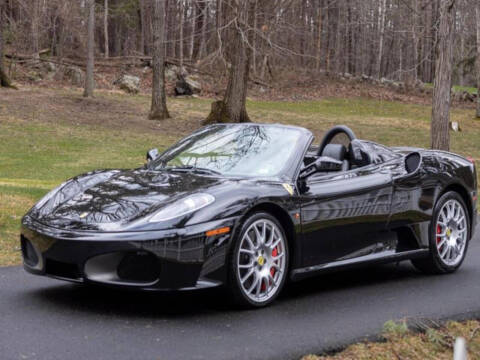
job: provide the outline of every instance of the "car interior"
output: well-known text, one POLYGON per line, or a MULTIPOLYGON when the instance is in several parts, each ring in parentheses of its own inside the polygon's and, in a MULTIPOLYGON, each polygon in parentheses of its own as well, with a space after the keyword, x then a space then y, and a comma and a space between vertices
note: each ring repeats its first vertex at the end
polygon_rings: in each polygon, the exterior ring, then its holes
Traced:
POLYGON ((346 171, 366 166, 372 164, 380 164, 396 156, 392 151, 380 145, 368 141, 357 139, 355 135, 351 129, 344 125, 340 125, 332 128, 326 132, 319 146, 312 145, 305 156, 303 163, 304 167, 308 166, 320 157, 325 156, 333 159, 342 162, 341 170, 331 171, 322 172, 321 175, 342 171, 346 171), (339 134, 345 134, 348 139, 348 145, 331 142, 339 134))

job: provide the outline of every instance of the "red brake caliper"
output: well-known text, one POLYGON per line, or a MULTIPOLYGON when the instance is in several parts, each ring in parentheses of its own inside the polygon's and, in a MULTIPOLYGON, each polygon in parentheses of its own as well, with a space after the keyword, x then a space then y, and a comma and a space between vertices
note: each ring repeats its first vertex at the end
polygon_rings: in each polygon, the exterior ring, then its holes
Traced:
MULTIPOLYGON (((274 257, 278 256, 278 248, 276 247, 272 252, 272 256, 274 257)), ((273 267, 271 267, 270 272, 272 277, 274 277, 275 272, 275 268, 273 267)))
MULTIPOLYGON (((275 248, 272 252, 272 256, 274 257, 278 256, 278 248, 275 248)), ((271 267, 270 272, 271 276, 274 277, 275 272, 275 268, 273 267, 271 267)), ((266 290, 266 284, 264 283, 262 283, 261 290, 264 291, 266 290)))
MULTIPOLYGON (((437 234, 440 234, 441 232, 441 226, 437 224, 437 228, 436 230, 437 234)), ((440 244, 441 239, 442 238, 437 236, 436 240, 438 245, 439 242, 440 244)))

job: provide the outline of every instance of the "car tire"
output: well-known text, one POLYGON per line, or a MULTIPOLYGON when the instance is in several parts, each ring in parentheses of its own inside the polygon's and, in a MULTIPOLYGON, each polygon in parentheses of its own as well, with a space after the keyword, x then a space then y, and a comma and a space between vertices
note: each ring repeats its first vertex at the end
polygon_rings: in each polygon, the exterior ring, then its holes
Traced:
POLYGON ((457 270, 463 262, 467 252, 468 244, 470 237, 470 219, 468 211, 464 201, 457 192, 451 191, 442 195, 438 200, 434 210, 431 223, 429 229, 429 245, 430 251, 428 257, 419 259, 412 259, 412 265, 422 272, 430 274, 442 274, 451 273, 457 270), (459 214, 456 222, 455 220, 455 214, 459 214), (452 207, 455 208, 454 213, 451 212, 452 207))
POLYGON ((228 262, 228 277, 227 288, 234 303, 243 308, 258 308, 266 306, 273 302, 281 291, 285 283, 289 266, 289 253, 288 240, 282 226, 276 218, 267 212, 256 212, 249 216, 242 224, 234 239, 228 262))

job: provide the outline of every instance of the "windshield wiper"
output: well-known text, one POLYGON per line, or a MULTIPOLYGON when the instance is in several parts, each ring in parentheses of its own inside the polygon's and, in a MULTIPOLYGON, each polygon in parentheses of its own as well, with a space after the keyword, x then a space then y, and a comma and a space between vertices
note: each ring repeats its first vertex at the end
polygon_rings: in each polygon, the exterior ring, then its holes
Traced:
POLYGON ((222 175, 222 173, 211 169, 193 166, 194 165, 184 165, 182 166, 168 167, 164 168, 169 170, 176 171, 190 171, 206 173, 216 175, 222 175))

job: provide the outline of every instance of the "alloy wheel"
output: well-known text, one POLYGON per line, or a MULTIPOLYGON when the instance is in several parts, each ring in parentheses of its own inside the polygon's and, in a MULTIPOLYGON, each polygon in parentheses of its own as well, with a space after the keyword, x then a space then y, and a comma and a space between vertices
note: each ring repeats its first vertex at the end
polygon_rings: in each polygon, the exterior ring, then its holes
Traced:
POLYGON ((438 214, 435 231, 436 233, 436 245, 439 256, 442 262, 449 266, 455 266, 462 260, 466 245, 467 237, 467 220, 464 208, 460 202, 454 199, 449 199, 442 207, 438 214))
POLYGON ((252 223, 244 233, 240 243, 237 261, 237 273, 243 293, 252 301, 257 302, 264 302, 268 300, 277 293, 281 284, 286 271, 286 255, 285 240, 281 231, 275 223, 267 219, 259 219, 252 223))

